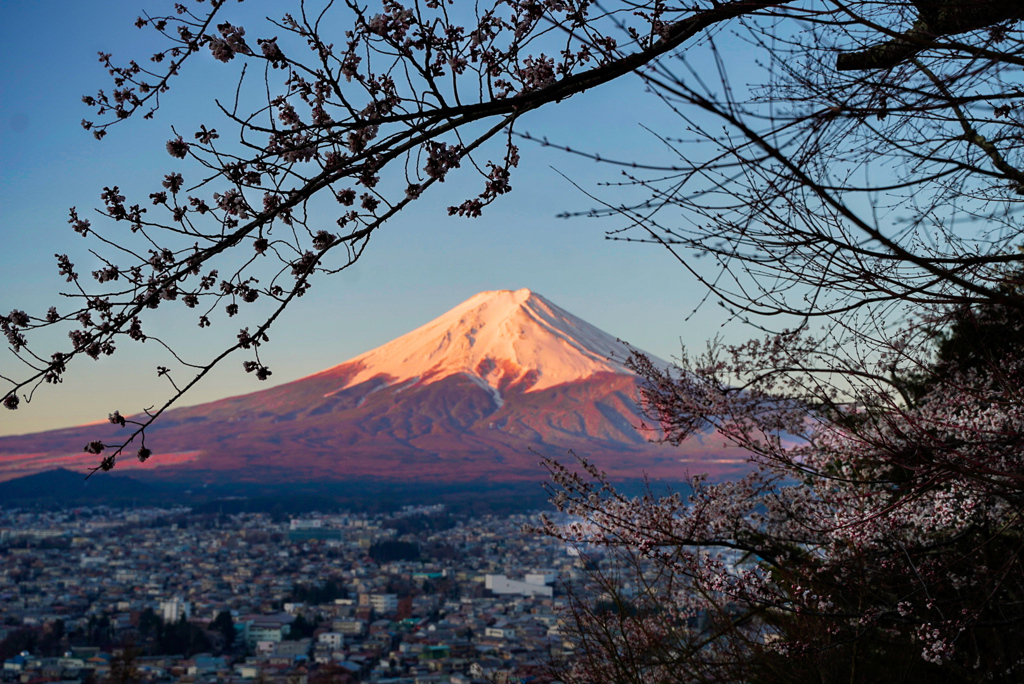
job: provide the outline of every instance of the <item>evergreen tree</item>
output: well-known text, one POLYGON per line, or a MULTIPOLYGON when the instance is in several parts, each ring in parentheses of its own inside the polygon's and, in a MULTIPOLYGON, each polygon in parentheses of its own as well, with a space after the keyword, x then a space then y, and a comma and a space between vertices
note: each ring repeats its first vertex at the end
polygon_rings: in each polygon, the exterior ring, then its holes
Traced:
POLYGON ((210 626, 211 629, 220 633, 224 639, 225 649, 230 650, 235 641, 236 635, 234 622, 230 612, 225 610, 219 612, 210 626))

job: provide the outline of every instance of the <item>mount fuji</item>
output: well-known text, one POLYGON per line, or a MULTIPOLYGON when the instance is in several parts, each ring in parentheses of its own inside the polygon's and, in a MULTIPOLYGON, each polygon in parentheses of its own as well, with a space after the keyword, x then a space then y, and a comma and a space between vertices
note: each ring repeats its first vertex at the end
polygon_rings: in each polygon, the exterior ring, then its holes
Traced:
MULTIPOLYGON (((131 470, 133 477, 200 482, 255 482, 371 480, 442 482, 507 482, 544 479, 540 457, 570 458, 570 450, 589 459, 615 479, 649 477, 679 480, 688 472, 730 473, 744 468, 744 454, 725 447, 715 434, 694 437, 679 448, 652 442, 659 434, 643 427, 635 402, 640 380, 623 364, 630 351, 623 343, 530 290, 482 292, 419 328, 348 361, 305 378, 261 391, 168 412, 147 432, 147 442, 156 452, 144 465, 125 455, 116 469, 131 470)), ((112 443, 122 432, 112 425, 92 425, 0 439, 0 481, 58 467, 82 470, 97 463, 98 457, 80 452, 84 444, 96 439, 112 443)))

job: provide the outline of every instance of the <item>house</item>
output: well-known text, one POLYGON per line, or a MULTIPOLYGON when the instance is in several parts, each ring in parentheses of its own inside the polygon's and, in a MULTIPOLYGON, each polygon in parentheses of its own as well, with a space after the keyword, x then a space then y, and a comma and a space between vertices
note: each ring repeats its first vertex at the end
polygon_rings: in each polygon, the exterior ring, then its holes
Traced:
POLYGON ((317 644, 323 644, 335 650, 343 648, 345 635, 340 632, 325 632, 317 636, 317 644))
POLYGON ((253 615, 240 619, 240 623, 244 626, 243 632, 248 647, 255 647, 258 642, 266 642, 279 643, 290 634, 290 624, 296 618, 286 613, 268 615, 253 615))

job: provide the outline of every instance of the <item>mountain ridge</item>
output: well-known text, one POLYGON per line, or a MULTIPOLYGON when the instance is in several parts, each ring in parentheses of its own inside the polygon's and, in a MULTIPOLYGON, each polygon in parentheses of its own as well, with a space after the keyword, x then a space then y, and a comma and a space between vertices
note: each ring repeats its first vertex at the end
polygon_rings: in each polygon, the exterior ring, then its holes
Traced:
MULTIPOLYGON (((144 465, 123 457, 118 465, 135 476, 158 479, 197 478, 209 481, 263 481, 269 478, 341 480, 347 478, 430 481, 519 481, 545 477, 539 458, 570 458, 569 451, 588 457, 615 478, 662 477, 680 480, 688 462, 702 472, 734 470, 745 460, 733 450, 725 455, 711 435, 678 448, 650 442, 661 434, 643 425, 635 400, 640 381, 623 363, 630 349, 620 341, 529 290, 482 292, 419 328, 342 363, 306 377, 252 393, 169 411, 147 431, 147 443, 157 452, 144 465)), ((95 438, 110 444, 127 432, 107 423, 19 436, 0 437, 0 480, 55 466, 85 468, 99 459, 79 450, 95 438)))

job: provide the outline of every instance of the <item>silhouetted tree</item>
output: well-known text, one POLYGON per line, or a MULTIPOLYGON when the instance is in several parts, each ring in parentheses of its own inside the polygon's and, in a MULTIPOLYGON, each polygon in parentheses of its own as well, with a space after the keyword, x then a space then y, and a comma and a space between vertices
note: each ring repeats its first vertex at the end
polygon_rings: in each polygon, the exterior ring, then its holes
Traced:
POLYGON ((341 579, 333 577, 325 580, 321 583, 297 583, 293 586, 289 601, 316 605, 330 603, 339 598, 347 598, 348 593, 341 579))
POLYGON ((420 559, 420 550, 418 545, 414 542, 408 542, 392 540, 386 540, 372 544, 368 551, 368 555, 377 563, 383 563, 402 560, 407 561, 415 561, 420 559))
POLYGON ((756 470, 738 481, 713 484, 698 476, 691 480, 693 495, 624 497, 592 466, 577 473, 552 462, 556 505, 584 522, 548 526, 547 531, 561 538, 602 548, 610 559, 588 573, 587 592, 574 591, 572 603, 579 657, 565 675, 570 681, 747 682, 1014 682, 1021 678, 1024 608, 1024 405, 1019 378, 1024 369, 1017 310, 993 303, 949 309, 929 374, 918 365, 910 403, 903 383, 886 374, 899 347, 859 367, 856 403, 839 403, 793 369, 812 368, 820 347, 793 333, 733 347, 714 346, 702 357, 684 358, 681 368, 664 370, 638 354, 632 361, 647 383, 642 391, 645 409, 674 443, 709 430, 749 451, 756 470))
POLYGON ((140 634, 144 637, 157 636, 163 627, 164 622, 161 616, 156 613, 152 607, 146 607, 140 615, 139 620, 138 627, 140 634))
POLYGON ((34 630, 26 628, 19 628, 10 631, 0 643, 0 660, 6 660, 15 656, 24 651, 32 652, 36 647, 38 636, 34 630))
POLYGON ((289 633, 286 638, 289 640, 300 640, 306 638, 312 637, 318 625, 318 619, 307 620, 304 615, 299 614, 290 625, 289 633))
POLYGON ((134 644, 129 644, 122 647, 111 659, 109 674, 104 680, 104 684, 135 684, 141 680, 137 659, 138 654, 134 644))
POLYGON ((220 611, 210 626, 212 630, 219 632, 224 638, 225 649, 230 650, 233 645, 236 638, 235 624, 229 611, 220 611))
POLYGON ((210 649, 210 644, 205 631, 196 625, 182 618, 175 622, 163 623, 157 646, 160 654, 178 654, 187 657, 210 649))

